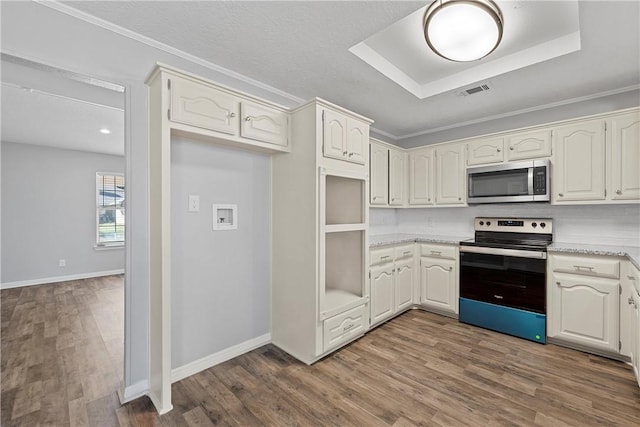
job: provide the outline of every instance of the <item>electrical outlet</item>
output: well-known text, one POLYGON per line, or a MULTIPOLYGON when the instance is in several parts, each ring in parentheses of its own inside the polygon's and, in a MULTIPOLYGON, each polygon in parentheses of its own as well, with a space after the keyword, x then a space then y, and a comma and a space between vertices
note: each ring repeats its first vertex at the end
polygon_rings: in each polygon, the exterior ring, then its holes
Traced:
POLYGON ((66 260, 64 259, 60 259, 59 262, 59 267, 66 267, 66 260))
POLYGON ((189 205, 188 206, 188 211, 191 212, 199 212, 200 210, 200 202, 199 195, 189 195, 188 200, 189 205))

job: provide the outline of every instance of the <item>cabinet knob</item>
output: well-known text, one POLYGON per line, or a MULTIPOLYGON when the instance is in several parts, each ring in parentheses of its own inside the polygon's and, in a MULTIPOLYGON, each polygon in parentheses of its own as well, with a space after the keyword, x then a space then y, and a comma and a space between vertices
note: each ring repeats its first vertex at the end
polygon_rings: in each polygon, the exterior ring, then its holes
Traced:
POLYGON ((512 146, 510 146, 510 150, 513 151, 514 149, 514 147, 512 146))
POLYGON ((558 195, 559 197, 563 197, 564 196, 563 193, 559 193, 558 195))
POLYGON ((252 116, 248 116, 245 118, 245 122, 246 121, 248 122, 253 120, 253 117, 252 116))
POLYGON ((462 200, 460 196, 458 199, 460 202, 462 200))
POLYGON ((629 305, 634 304, 634 301, 632 297, 629 297, 628 299, 628 303, 629 305))
POLYGON ((447 270, 452 271, 453 267, 449 267, 449 269, 447 270))
POLYGON ((373 200, 376 200, 377 198, 377 196, 375 196, 374 195, 373 200))
POLYGON ((351 157, 355 154, 353 153, 349 153, 348 156, 351 157))
POLYGON ((429 197, 428 199, 429 203, 431 200, 429 197))
POLYGON ((344 155, 346 156, 348 153, 347 151, 344 151, 343 154, 344 155))
POLYGON ((501 149, 499 148, 497 148, 497 152, 501 152, 501 149))
POLYGON ((616 194, 619 195, 623 194, 622 193, 622 191, 618 189, 617 191, 616 189, 616 194))
POLYGON ((556 281, 556 285, 560 285, 562 284, 558 281, 556 281))
POLYGON ((231 118, 233 118, 237 115, 233 112, 231 112, 227 115, 231 118))

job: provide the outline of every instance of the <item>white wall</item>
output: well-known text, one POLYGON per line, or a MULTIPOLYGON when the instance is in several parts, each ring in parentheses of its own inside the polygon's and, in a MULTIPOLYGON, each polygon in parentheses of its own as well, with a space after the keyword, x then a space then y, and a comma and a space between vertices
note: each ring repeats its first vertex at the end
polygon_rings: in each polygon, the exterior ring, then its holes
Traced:
POLYGON ((1 145, 2 155, 2 261, 2 274, 1 281, 3 287, 19 285, 23 282, 45 282, 58 277, 124 270, 124 248, 96 251, 96 172, 124 173, 124 157, 24 144, 17 144, 3 141, 1 145), (67 267, 59 267, 59 259, 65 259, 67 267))
POLYGON ((220 351, 269 333, 270 323, 270 296, 271 260, 270 255, 271 161, 268 155, 219 146, 212 144, 173 138, 172 143, 171 186, 172 262, 172 368, 177 368, 220 351), (238 229, 212 231, 213 219, 213 204, 238 204, 238 229), (188 197, 191 193, 200 196, 200 212, 188 212, 188 197))
POLYGON ((417 233, 473 237, 473 218, 480 216, 503 217, 548 217, 554 219, 554 242, 640 246, 640 205, 605 205, 555 206, 545 203, 525 203, 515 204, 478 205, 460 208, 402 209, 370 209, 370 234, 403 233, 417 233))

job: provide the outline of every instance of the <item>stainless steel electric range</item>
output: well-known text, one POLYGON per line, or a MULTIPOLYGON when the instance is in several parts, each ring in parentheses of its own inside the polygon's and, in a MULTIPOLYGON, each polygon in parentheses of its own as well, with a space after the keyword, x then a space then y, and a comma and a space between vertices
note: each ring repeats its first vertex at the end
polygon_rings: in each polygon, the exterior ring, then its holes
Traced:
POLYGON ((546 269, 547 247, 552 241, 553 232, 552 219, 546 218, 475 218, 475 239, 460 242, 460 282, 459 321, 542 343, 546 343, 546 269))

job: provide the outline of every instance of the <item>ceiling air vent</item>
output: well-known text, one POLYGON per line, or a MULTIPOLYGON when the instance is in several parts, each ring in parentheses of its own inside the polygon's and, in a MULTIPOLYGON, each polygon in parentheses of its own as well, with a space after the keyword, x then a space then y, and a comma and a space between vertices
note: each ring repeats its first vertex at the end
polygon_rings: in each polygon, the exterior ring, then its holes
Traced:
POLYGON ((458 96, 466 96, 490 90, 491 88, 488 83, 484 83, 482 84, 477 86, 466 88, 458 92, 457 93, 458 96))

